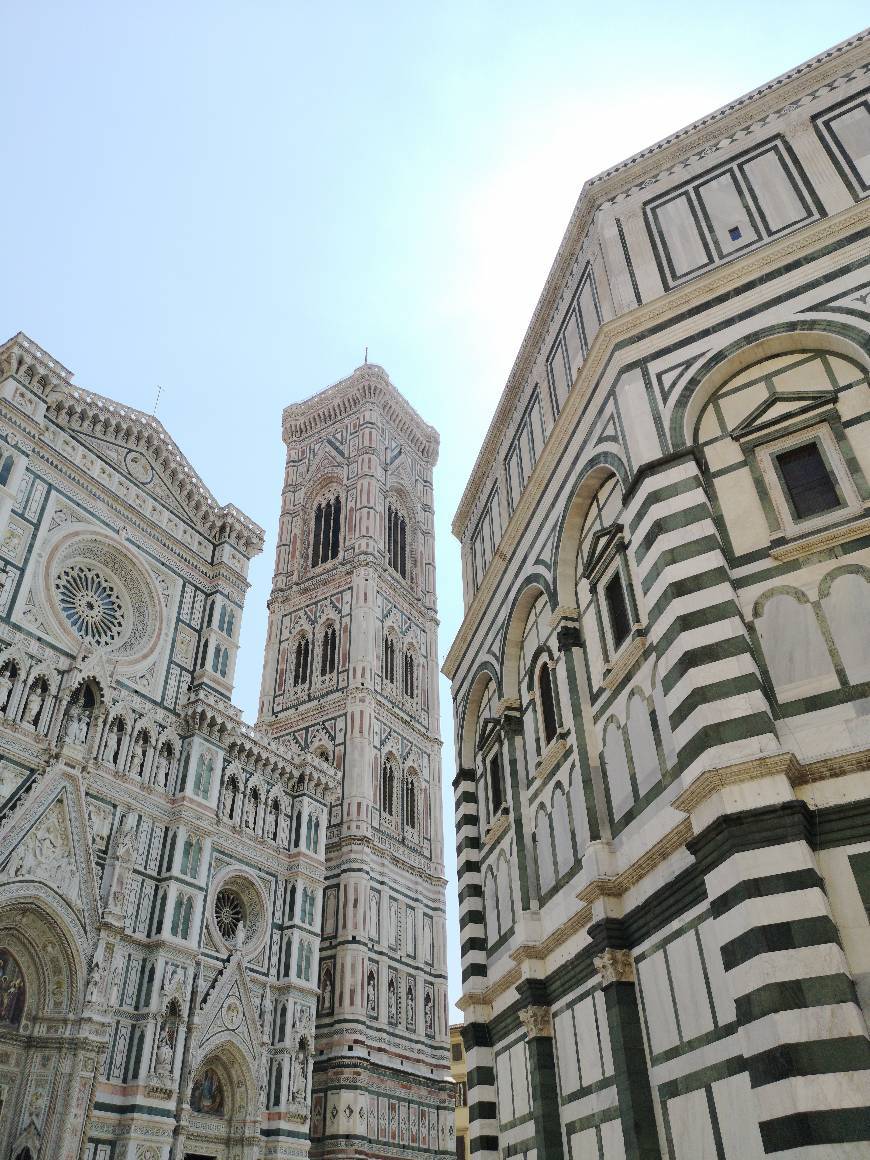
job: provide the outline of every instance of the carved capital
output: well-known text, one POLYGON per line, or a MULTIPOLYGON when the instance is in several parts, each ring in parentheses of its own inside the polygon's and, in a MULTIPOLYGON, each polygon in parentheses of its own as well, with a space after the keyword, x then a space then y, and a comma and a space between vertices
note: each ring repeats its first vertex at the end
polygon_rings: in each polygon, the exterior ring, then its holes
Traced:
POLYGON ((518 1014, 525 1030, 527 1039, 538 1038, 552 1038, 553 1032, 550 1008, 546 1006, 533 1006, 522 1009, 518 1014))
POLYGON ((595 968, 601 976, 602 987, 616 982, 635 982, 635 975, 633 961, 630 950, 606 948, 602 954, 593 960, 595 968))
POLYGON ((570 648, 578 648, 583 646, 583 639, 581 631, 578 625, 569 623, 563 623, 557 630, 557 634, 556 638, 559 651, 563 653, 570 648))

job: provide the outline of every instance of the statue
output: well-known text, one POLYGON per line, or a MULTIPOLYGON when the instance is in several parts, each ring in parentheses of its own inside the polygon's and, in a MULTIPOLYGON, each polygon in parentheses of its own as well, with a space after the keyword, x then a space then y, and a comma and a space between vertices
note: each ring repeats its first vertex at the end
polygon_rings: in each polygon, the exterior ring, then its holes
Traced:
POLYGON ((40 684, 37 680, 31 687, 26 700, 22 716, 23 723, 35 728, 38 720, 43 703, 43 698, 42 689, 40 684))
POLYGON ((240 921, 233 935, 232 944, 235 950, 240 951, 244 945, 247 933, 245 925, 243 921, 240 921))
POLYGON ((13 686, 13 682, 5 668, 0 674, 0 712, 4 712, 13 686))
POLYGON ((295 1059, 295 1072, 292 1096, 294 1102, 302 1103, 306 1101, 308 1081, 307 1073, 308 1069, 308 1063, 307 1042, 303 1035, 299 1041, 295 1059))
POLYGON ((159 1077, 172 1076, 173 1050, 165 1024, 162 1024, 159 1033, 155 1061, 155 1072, 159 1077))
POLYGON ((118 1007, 120 1003, 120 993, 122 977, 122 970, 121 963, 118 961, 112 973, 110 985, 109 1004, 112 1007, 118 1007))
POLYGON ((141 776, 145 760, 145 744, 144 740, 145 734, 141 731, 136 738, 132 750, 129 769, 131 773, 137 776, 141 776))
POLYGON ((157 761, 155 777, 155 783, 161 788, 165 788, 167 783, 170 762, 164 746, 161 750, 157 761))
POLYGON ((86 1004, 95 1004, 99 993, 102 980, 103 968, 101 960, 95 954, 88 980, 85 1000, 86 1004))

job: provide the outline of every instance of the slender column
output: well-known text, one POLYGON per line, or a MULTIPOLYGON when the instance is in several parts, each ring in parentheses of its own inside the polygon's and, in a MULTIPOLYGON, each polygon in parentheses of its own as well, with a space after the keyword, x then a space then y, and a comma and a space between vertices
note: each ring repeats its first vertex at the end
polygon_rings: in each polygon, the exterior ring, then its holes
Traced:
POLYGON ((553 1032, 550 1006, 537 1000, 546 998, 546 985, 537 980, 525 980, 517 985, 518 994, 530 1004, 520 1010, 519 1016, 526 1033, 532 1106, 537 1154, 550 1160, 563 1160, 564 1154, 559 1097, 553 1042, 553 1032))
POLYGON ((805 802, 785 796, 792 791, 784 785, 778 802, 762 782, 753 782, 753 797, 767 796, 769 805, 722 814, 710 821, 687 844, 704 874, 716 935, 735 1007, 740 1041, 756 1103, 755 1111, 766 1153, 806 1155, 805 1149, 816 1146, 827 1160, 857 1156, 856 1145, 870 1143, 870 1046, 866 1025, 810 841, 814 818, 805 802))
MULTIPOLYGON (((589 841, 600 841, 602 834, 601 821, 595 794, 586 728, 586 709, 589 698, 581 694, 581 686, 586 692, 586 684, 579 681, 575 653, 583 649, 582 636, 578 624, 567 622, 560 624, 557 633, 557 645, 564 658, 564 669, 572 718, 574 726, 573 730, 586 812, 589 841)), ((580 664, 584 663, 581 652, 580 664)))
POLYGON ((604 919, 590 928, 590 936, 602 949, 593 962, 600 975, 613 1060, 616 1091, 625 1148, 626 1160, 661 1160, 661 1150, 655 1116, 652 1092, 643 1037, 632 956, 629 950, 625 948, 620 921, 604 919))
POLYGON ((494 1055, 488 1026, 484 1021, 465 1022, 461 1029, 467 1064, 467 1086, 469 1121, 468 1141, 469 1155, 481 1160, 500 1160, 495 1077, 494 1055))
POLYGON ((480 846, 479 807, 477 799, 475 771, 471 769, 460 769, 453 780, 456 826, 456 846, 459 901, 459 918, 463 989, 472 978, 485 978, 487 973, 486 956, 486 937, 484 924, 482 878, 480 871, 480 846))

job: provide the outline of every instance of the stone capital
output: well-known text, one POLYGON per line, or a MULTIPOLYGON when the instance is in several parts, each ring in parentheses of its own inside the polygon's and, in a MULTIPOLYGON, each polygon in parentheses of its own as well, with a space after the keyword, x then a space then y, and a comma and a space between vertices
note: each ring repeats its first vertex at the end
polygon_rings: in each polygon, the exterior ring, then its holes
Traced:
POLYGON ((627 950, 606 948, 601 955, 595 957, 593 961, 595 968, 601 977, 602 986, 607 986, 616 982, 635 982, 634 966, 631 952, 627 950))
POLYGON ((553 1032, 550 1007, 533 1005, 522 1009, 519 1013, 520 1020, 525 1030, 527 1039, 538 1038, 552 1038, 553 1032))

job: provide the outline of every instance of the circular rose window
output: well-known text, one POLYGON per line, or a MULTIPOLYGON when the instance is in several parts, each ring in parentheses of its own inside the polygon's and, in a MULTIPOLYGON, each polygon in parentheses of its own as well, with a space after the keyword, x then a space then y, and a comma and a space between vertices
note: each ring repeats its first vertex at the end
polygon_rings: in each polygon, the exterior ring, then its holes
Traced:
POLYGON ((76 634, 84 640, 99 645, 111 644, 120 636, 124 623, 123 609, 120 597, 112 583, 95 568, 75 565, 64 569, 55 581, 55 589, 61 610, 76 634))
POLYGON ((214 908, 215 922, 222 937, 228 942, 234 939, 239 927, 244 921, 246 913, 243 901, 234 890, 225 888, 219 891, 216 897, 214 908))
POLYGON ((262 890, 247 875, 231 870, 218 878, 209 916, 209 922, 213 935, 230 949, 242 949, 246 955, 253 954, 261 947, 268 932, 265 920, 267 902, 262 890))
POLYGON ((81 643, 108 652, 119 661, 137 663, 149 656, 159 644, 163 622, 163 610, 157 589, 144 561, 121 543, 100 536, 78 533, 63 536, 48 553, 44 568, 43 590, 57 626, 74 648, 81 643))

